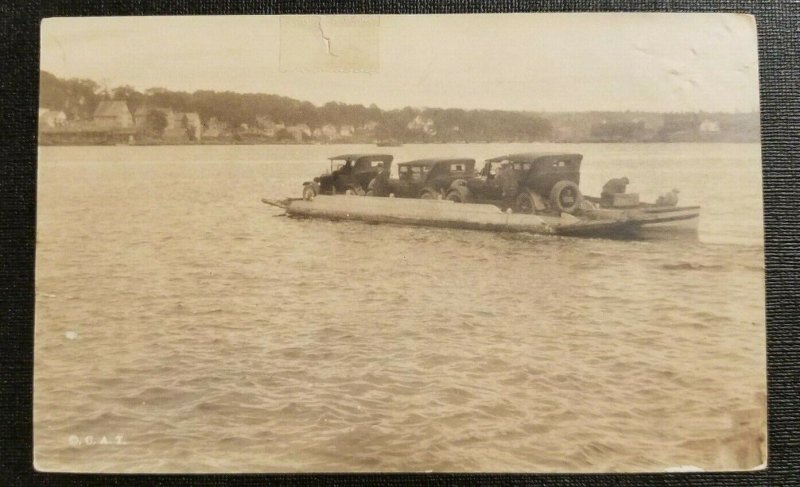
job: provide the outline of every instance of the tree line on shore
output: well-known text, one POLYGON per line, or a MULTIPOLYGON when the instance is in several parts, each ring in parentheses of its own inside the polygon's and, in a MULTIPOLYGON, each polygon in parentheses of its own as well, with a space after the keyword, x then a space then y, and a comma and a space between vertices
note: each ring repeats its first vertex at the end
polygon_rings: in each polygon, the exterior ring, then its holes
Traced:
POLYGON ((203 125, 212 120, 224 123, 235 137, 240 127, 257 128, 265 122, 289 126, 304 124, 312 131, 327 126, 354 128, 348 136, 354 142, 391 141, 401 143, 428 142, 649 142, 706 141, 758 142, 760 133, 758 113, 701 113, 605 112, 549 113, 499 110, 476 110, 406 107, 401 109, 383 110, 376 106, 333 102, 318 106, 309 102, 272 94, 201 90, 192 93, 155 88, 139 91, 130 86, 105 87, 90 79, 61 79, 45 71, 40 71, 40 107, 64 112, 68 121, 91 120, 95 109, 102 100, 123 100, 133 114, 140 107, 164 107, 175 111, 198 113, 203 125))

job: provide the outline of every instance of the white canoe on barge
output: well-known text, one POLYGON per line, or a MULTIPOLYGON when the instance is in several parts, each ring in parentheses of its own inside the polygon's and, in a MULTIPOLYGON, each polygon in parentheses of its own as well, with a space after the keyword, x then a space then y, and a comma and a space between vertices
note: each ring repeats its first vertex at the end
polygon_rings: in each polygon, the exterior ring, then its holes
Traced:
POLYGON ((660 226, 666 230, 679 227, 694 227, 695 231, 699 217, 699 207, 652 207, 623 210, 613 209, 598 209, 579 217, 563 213, 559 216, 535 214, 508 213, 491 204, 461 204, 445 200, 390 198, 373 198, 357 196, 332 196, 318 195, 313 200, 295 199, 274 200, 262 199, 264 203, 284 209, 289 216, 370 222, 494 231, 517 232, 550 235, 567 235, 589 237, 612 237, 628 238, 641 236, 643 228, 660 226))

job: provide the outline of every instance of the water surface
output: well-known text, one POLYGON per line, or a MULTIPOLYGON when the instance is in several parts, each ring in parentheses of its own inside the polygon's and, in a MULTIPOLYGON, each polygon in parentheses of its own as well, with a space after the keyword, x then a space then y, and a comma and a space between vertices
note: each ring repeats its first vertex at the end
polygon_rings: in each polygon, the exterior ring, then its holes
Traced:
POLYGON ((741 450, 754 443, 751 425, 761 422, 766 386, 760 146, 743 144, 465 145, 364 146, 242 146, 46 147, 40 148, 36 287, 34 438, 36 465, 45 470, 136 472, 411 471, 659 471, 677 464, 710 469, 748 468, 757 465, 741 450), (299 196, 302 182, 326 169, 326 156, 363 150, 393 153, 397 161, 429 156, 486 157, 534 149, 584 153, 582 191, 597 195, 605 179, 626 175, 645 201, 678 186, 682 203, 703 205, 699 241, 611 241, 284 218, 258 200, 262 197, 299 196))

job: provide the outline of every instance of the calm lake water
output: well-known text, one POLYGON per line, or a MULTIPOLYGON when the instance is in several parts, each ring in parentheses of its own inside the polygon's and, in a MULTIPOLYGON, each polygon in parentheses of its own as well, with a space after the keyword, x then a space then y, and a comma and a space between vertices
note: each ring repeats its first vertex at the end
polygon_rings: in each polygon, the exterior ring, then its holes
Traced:
POLYGON ((101 472, 441 471, 658 471, 684 464, 712 470, 752 468, 761 462, 750 453, 763 420, 766 388, 764 282, 760 146, 744 144, 468 145, 356 146, 244 146, 44 147, 40 149, 36 286, 34 453, 38 469, 101 472), (427 156, 464 156, 478 159, 527 150, 583 152, 582 192, 597 195, 605 179, 626 175, 644 201, 677 186, 683 204, 702 204, 699 241, 610 241, 285 218, 259 201, 263 197, 300 196, 301 183, 326 169, 328 155, 364 151, 393 153, 398 161, 427 156))

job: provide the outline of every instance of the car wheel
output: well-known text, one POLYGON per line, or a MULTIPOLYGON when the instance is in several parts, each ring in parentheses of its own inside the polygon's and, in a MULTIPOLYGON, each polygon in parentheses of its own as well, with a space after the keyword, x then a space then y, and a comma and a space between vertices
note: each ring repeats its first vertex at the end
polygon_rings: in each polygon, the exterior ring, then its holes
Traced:
POLYGON ((459 187, 451 190, 447 195, 446 199, 457 203, 466 203, 470 200, 469 194, 469 190, 465 187, 459 187))
POLYGON ((362 196, 366 194, 360 186, 351 186, 346 189, 345 192, 346 195, 351 195, 362 196))
POLYGON ((561 212, 572 214, 580 207, 583 198, 577 184, 568 180, 563 180, 556 183, 551 190, 550 195, 550 200, 551 208, 555 209, 561 212))
POLYGON ((313 200, 317 193, 316 192, 315 188, 311 185, 309 184, 304 186, 302 194, 303 199, 309 201, 313 200))
POLYGON ((462 197, 459 193, 455 191, 451 191, 447 196, 446 199, 450 201, 452 201, 456 203, 463 203, 462 197))
POLYGON ((518 194, 515 200, 514 208, 514 212, 518 213, 529 214, 534 213, 535 209, 535 205, 532 194, 527 191, 523 191, 518 194))

